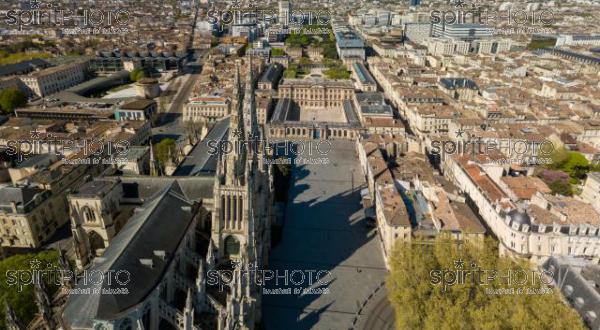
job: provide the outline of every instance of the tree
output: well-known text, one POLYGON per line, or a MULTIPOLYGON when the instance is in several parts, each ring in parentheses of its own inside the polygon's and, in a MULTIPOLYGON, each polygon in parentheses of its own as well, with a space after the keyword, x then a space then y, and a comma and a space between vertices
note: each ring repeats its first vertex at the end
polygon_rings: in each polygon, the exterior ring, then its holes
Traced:
POLYGON ((530 50, 536 50, 542 48, 547 48, 554 47, 556 43, 556 39, 543 39, 541 40, 533 40, 527 45, 527 49, 530 50))
POLYGON ((552 163, 548 167, 552 169, 560 170, 566 172, 573 180, 576 184, 580 180, 585 178, 588 172, 590 172, 593 168, 585 157, 585 156, 580 153, 572 151, 569 151, 564 148, 561 148, 554 151, 551 155, 552 163))
POLYGON ((211 48, 214 47, 216 47, 220 42, 219 38, 215 36, 211 36, 211 48))
POLYGON ((4 113, 11 113, 17 108, 25 106, 27 103, 27 98, 25 94, 20 90, 16 88, 8 88, 0 91, 0 107, 4 113))
POLYGON ((283 56, 285 55, 285 51, 283 49, 279 48, 272 48, 271 51, 271 56, 283 56))
POLYGON ((131 81, 136 82, 141 79, 147 76, 144 70, 140 68, 135 68, 137 69, 132 70, 129 75, 131 81))
POLYGON ((337 67, 331 68, 322 72, 329 78, 332 79, 349 79, 350 77, 350 72, 346 70, 344 66, 341 66, 337 67))
POLYGON ((513 282, 511 287, 506 281, 490 279, 489 274, 494 271, 498 274, 506 274, 523 270, 528 274, 527 270, 531 267, 528 262, 499 256, 496 241, 488 238, 480 247, 467 242, 459 244, 452 240, 439 238, 430 244, 423 242, 397 243, 391 257, 391 272, 387 282, 389 298, 396 311, 397 329, 547 329, 550 323, 553 329, 586 329, 576 312, 562 302, 558 292, 553 290, 546 294, 524 294, 533 288, 539 290, 543 285, 539 280, 535 282, 530 279, 525 284, 513 282), (522 288, 523 294, 490 294, 485 290, 512 289, 516 292, 522 288), (473 275, 478 271, 486 271, 480 276, 473 275), (462 281, 457 281, 458 276, 465 276, 462 281))
POLYGON ((569 152, 564 148, 561 148, 554 150, 550 156, 552 162, 549 166, 549 168, 554 169, 561 169, 568 160, 569 156, 569 152))
POLYGON ((313 63, 309 58, 305 57, 301 57, 299 60, 299 65, 301 66, 305 66, 313 64, 313 63))
POLYGON ((552 194, 556 195, 557 194, 565 196, 572 196, 573 194, 573 190, 570 183, 566 182, 566 183, 560 180, 557 180, 552 182, 548 185, 551 190, 552 194))
POLYGON ((328 44, 324 46, 323 47, 323 54, 324 58, 331 59, 338 59, 338 56, 336 47, 332 44, 328 44))
POLYGON ((581 153, 575 152, 570 152, 569 157, 567 161, 564 165, 564 170, 573 178, 579 180, 585 178, 585 176, 590 170, 590 165, 587 159, 581 153))
POLYGON ((154 147, 157 159, 163 168, 169 159, 171 159, 176 156, 177 152, 176 141, 170 138, 165 138, 155 145, 154 147))
MULTIPOLYGON (((34 268, 37 264, 33 261, 39 261, 39 265, 36 269, 39 271, 49 269, 58 269, 58 255, 56 251, 46 251, 36 254, 22 254, 10 257, 0 261, 0 304, 2 304, 2 308, 0 308, 0 329, 5 329, 5 314, 4 302, 6 301, 14 310, 18 318, 25 325, 30 322, 38 311, 36 305, 33 292, 33 284, 29 281, 22 283, 17 281, 17 283, 12 285, 15 277, 24 279, 28 277, 25 274, 32 274, 34 268), (23 276, 17 276, 14 274, 24 274, 23 276)), ((53 295, 58 289, 57 283, 50 282, 46 282, 49 291, 49 295, 53 295)))
POLYGON ((305 47, 309 45, 311 41, 310 37, 308 35, 304 34, 291 34, 285 41, 286 45, 296 47, 305 47))

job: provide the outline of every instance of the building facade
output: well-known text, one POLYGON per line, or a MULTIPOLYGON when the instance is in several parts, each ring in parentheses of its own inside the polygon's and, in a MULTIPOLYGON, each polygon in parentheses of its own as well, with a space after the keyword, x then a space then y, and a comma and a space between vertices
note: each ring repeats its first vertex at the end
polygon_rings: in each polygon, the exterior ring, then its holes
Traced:
POLYGON ((332 108, 330 107, 342 108, 344 100, 352 100, 354 95, 354 87, 351 81, 322 79, 284 79, 279 88, 279 99, 288 98, 294 101, 302 108, 332 108))
POLYGON ((188 103, 184 107, 183 116, 183 120, 187 122, 214 122, 229 115, 231 106, 231 102, 228 98, 220 96, 206 96, 202 97, 191 98, 188 103))
POLYGON ((40 71, 36 71, 28 75, 20 77, 21 81, 26 85, 33 95, 40 97, 44 97, 51 94, 56 93, 81 83, 85 81, 87 74, 89 63, 88 61, 79 61, 79 62, 48 68, 40 71))

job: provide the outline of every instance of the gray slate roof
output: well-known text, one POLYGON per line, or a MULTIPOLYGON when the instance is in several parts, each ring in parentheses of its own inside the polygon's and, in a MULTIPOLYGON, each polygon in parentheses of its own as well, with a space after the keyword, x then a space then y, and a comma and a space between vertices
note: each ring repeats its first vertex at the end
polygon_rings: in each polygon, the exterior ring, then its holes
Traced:
POLYGON ((191 223, 193 215, 192 207, 193 203, 185 198, 183 191, 177 182, 173 182, 170 186, 160 192, 146 203, 142 207, 127 223, 117 235, 106 249, 100 260, 95 260, 94 265, 88 270, 101 272, 105 274, 110 271, 128 271, 130 280, 125 286, 120 285, 113 276, 110 286, 105 279, 101 284, 84 283, 80 280, 76 288, 85 289, 115 290, 124 288, 128 288, 128 294, 73 294, 68 297, 65 310, 62 317, 68 328, 91 327, 93 319, 111 320, 118 318, 129 309, 144 301, 149 294, 154 290, 161 281, 191 223), (153 267, 142 264, 139 259, 152 259, 153 267), (155 255, 153 251, 162 251, 166 252, 166 257, 162 258, 155 255))
POLYGON ((600 267, 584 260, 571 257, 560 256, 562 257, 551 257, 543 264, 541 268, 552 273, 553 283, 565 298, 568 303, 578 312, 588 327, 592 329, 600 329, 600 288, 600 267))
POLYGON ((211 154, 212 149, 208 142, 211 141, 216 141, 218 142, 227 140, 227 134, 229 127, 229 117, 218 122, 207 135, 204 140, 198 143, 174 172, 172 176, 189 176, 214 175, 216 172, 218 156, 217 154, 211 154))

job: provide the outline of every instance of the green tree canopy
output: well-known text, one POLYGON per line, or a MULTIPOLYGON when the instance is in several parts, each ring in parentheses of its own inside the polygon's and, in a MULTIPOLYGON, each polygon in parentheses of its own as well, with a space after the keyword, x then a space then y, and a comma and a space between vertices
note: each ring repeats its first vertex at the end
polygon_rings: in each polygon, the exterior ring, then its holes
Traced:
POLYGON ((133 70, 132 70, 129 75, 131 81, 135 82, 145 77, 146 77, 146 75, 145 71, 141 68, 137 68, 133 70))
POLYGON ((350 77, 350 73, 342 64, 341 66, 333 67, 327 70, 323 71, 323 72, 328 78, 333 79, 349 79, 350 77))
POLYGON ((285 41, 286 45, 296 47, 304 47, 308 46, 311 42, 311 38, 308 35, 304 34, 291 34, 285 41))
POLYGON ((25 106, 27 103, 27 98, 25 94, 20 90, 16 88, 8 88, 0 91, 0 107, 4 113, 11 113, 17 108, 25 106))
POLYGON ((590 170, 590 165, 587 159, 581 153, 575 152, 569 152, 569 158, 564 166, 564 170, 574 179, 583 179, 590 170))
POLYGON ((570 177, 576 182, 579 180, 584 179, 588 172, 594 168, 588 161, 583 154, 573 151, 569 151, 564 148, 561 148, 554 151, 550 156, 552 163, 548 166, 549 168, 563 171, 569 174, 570 177))
POLYGON ((574 192, 571 186, 568 182, 563 182, 559 180, 557 180, 552 182, 548 185, 551 190, 552 194, 557 194, 565 196, 573 196, 574 192))
POLYGON ((176 156, 177 151, 176 144, 176 140, 169 138, 165 138, 155 145, 154 146, 155 153, 158 161, 163 168, 170 156, 172 158, 176 156))
POLYGON ((575 311, 562 302, 558 292, 552 289, 545 294, 526 294, 530 289, 538 290, 545 285, 539 281, 532 283, 530 274, 526 284, 520 285, 514 284, 508 285, 505 280, 487 280, 489 273, 482 274, 483 281, 474 281, 475 275, 467 275, 463 281, 452 280, 452 275, 459 276, 458 271, 486 270, 506 274, 510 271, 529 270, 530 264, 498 256, 497 242, 489 238, 481 248, 467 243, 459 245, 454 241, 441 238, 430 244, 420 241, 409 243, 397 243, 391 258, 391 273, 387 282, 390 300, 396 311, 397 329, 547 329, 550 323, 552 329, 585 329, 582 322, 575 311), (493 294, 486 290, 508 289, 513 288, 515 293, 520 288, 525 293, 517 294, 493 294))
POLYGON ((331 59, 338 59, 337 49, 336 49, 335 45, 331 44, 328 44, 323 46, 323 54, 324 58, 331 59))
POLYGON ((272 48, 271 51, 271 56, 281 56, 285 55, 285 51, 283 49, 279 48, 272 48))
MULTIPOLYGON (((14 309, 15 313, 23 326, 27 325, 34 317, 38 311, 36 305, 33 292, 33 285, 27 280, 27 274, 31 274, 33 267, 38 263, 33 263, 34 259, 40 262, 36 269, 41 270, 57 268, 58 253, 55 251, 45 251, 37 254, 26 254, 16 255, 5 259, 0 262, 0 329, 5 329, 5 308, 4 303, 7 302, 14 309), (25 280, 15 283, 14 278, 20 278, 25 280), (47 267, 49 263, 52 267, 47 267)), ((50 296, 57 292, 58 286, 54 283, 46 282, 50 296)))

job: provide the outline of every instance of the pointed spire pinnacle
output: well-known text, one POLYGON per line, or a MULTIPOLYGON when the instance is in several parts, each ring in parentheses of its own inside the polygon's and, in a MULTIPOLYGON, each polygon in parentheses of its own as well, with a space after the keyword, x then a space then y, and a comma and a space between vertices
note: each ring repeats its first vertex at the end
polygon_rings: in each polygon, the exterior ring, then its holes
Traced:
POLYGON ((56 324, 54 318, 52 311, 52 306, 46 287, 45 283, 40 275, 34 282, 34 293, 38 310, 44 322, 50 329, 54 329, 56 324))
POLYGON ((154 153, 153 145, 151 139, 150 142, 150 158, 149 162, 150 170, 150 175, 152 176, 156 176, 158 175, 156 167, 156 163, 154 153))
POLYGON ((196 279, 196 286, 198 291, 201 291, 203 287, 204 276, 205 266, 205 262, 204 260, 200 260, 198 266, 198 271, 196 279))
POLYGON ((193 297, 191 288, 189 288, 187 294, 186 302, 183 319, 184 317, 184 330, 193 330, 194 326, 193 327, 194 321, 194 312, 193 301, 192 297, 193 297))
POLYGON ((20 322, 14 311, 8 302, 8 301, 5 300, 5 325, 8 330, 19 330, 21 329, 20 324, 20 322))
POLYGON ((57 247, 58 253, 59 254, 58 259, 59 264, 61 272, 61 284, 68 288, 72 288, 74 274, 72 272, 71 266, 59 244, 57 247))
MULTIPOLYGON (((210 239, 208 248, 206 260, 207 262, 207 267, 209 270, 214 268, 215 263, 214 248, 214 244, 212 239, 210 239)), ((223 212, 223 210, 220 211, 223 212)))
POLYGON ((61 248, 60 244, 58 244, 57 248, 59 265, 64 269, 68 268, 69 266, 68 262, 62 249, 61 248))
POLYGON ((188 288, 187 296, 186 301, 186 308, 189 312, 190 311, 193 309, 193 301, 192 297, 193 297, 191 288, 188 288))

